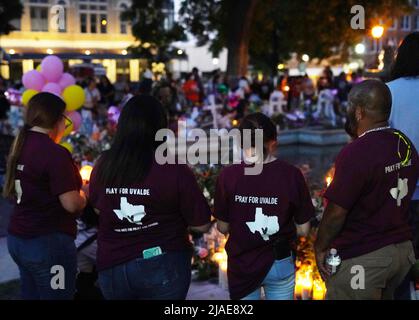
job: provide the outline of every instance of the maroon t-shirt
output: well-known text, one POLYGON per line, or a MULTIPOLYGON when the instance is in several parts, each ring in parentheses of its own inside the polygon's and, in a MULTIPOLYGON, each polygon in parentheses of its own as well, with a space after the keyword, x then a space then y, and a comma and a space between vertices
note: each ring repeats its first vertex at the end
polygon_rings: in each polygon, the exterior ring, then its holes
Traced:
POLYGON ((191 245, 188 236, 187 226, 202 226, 210 222, 211 214, 208 204, 201 191, 191 170, 185 165, 159 165, 154 161, 150 171, 144 179, 132 185, 124 186, 104 186, 98 181, 95 168, 92 173, 90 184, 90 201, 93 206, 100 210, 99 221, 97 263, 100 271, 142 256, 144 250, 160 246, 163 252, 190 249, 191 245))
POLYGON ((9 227, 9 233, 18 236, 28 238, 58 232, 64 233, 76 237, 76 220, 62 207, 58 196, 67 192, 80 190, 81 184, 81 178, 69 152, 63 147, 53 142, 46 134, 28 131, 17 166, 15 183, 17 196, 9 227))
POLYGON ((228 255, 228 278, 230 295, 232 299, 241 299, 259 287, 274 263, 273 242, 276 238, 291 242, 295 238, 296 234, 295 224, 302 224, 308 222, 314 215, 314 210, 311 198, 302 173, 296 168, 280 160, 276 160, 270 163, 264 164, 262 173, 258 175, 244 175, 245 164, 238 164, 227 167, 222 170, 217 181, 214 216, 218 219, 230 223, 230 234, 226 246, 226 251, 228 255))
POLYGON ((406 167, 401 166, 407 151, 406 145, 390 130, 368 133, 344 147, 336 159, 335 168, 335 177, 324 195, 328 200, 340 206, 348 211, 345 223, 340 233, 331 246, 336 248, 342 259, 346 259, 362 255, 379 249, 390 244, 403 242, 412 239, 411 230, 408 223, 408 211, 409 203, 415 188, 419 172, 417 152, 412 144, 412 157, 406 167), (398 154, 398 146, 400 142, 400 148, 401 160, 398 154))

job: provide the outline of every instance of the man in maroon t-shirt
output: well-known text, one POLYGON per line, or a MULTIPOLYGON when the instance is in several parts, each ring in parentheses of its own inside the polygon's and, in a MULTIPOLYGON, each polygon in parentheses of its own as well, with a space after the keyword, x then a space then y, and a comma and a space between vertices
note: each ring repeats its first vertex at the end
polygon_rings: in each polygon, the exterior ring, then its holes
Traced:
POLYGON ((417 150, 404 134, 389 127, 388 120, 391 109, 391 93, 384 83, 376 80, 367 80, 353 88, 349 96, 347 131, 355 140, 342 149, 336 160, 334 180, 324 195, 329 202, 320 225, 317 240, 315 244, 316 258, 320 273, 326 281, 327 290, 327 299, 392 299, 394 291, 406 275, 415 260, 411 239, 412 235, 408 220, 408 207, 417 182, 419 172, 417 150), (335 248, 342 261, 338 267, 333 269, 324 262, 330 248, 335 248))

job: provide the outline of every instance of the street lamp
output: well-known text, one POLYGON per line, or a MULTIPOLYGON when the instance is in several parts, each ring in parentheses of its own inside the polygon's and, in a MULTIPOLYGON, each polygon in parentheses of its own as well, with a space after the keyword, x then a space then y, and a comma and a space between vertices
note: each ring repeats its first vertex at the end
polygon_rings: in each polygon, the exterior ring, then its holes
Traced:
POLYGON ((376 45, 376 57, 377 61, 379 60, 378 55, 379 57, 380 45, 380 40, 382 37, 384 33, 384 27, 380 25, 377 25, 372 28, 371 33, 372 37, 375 39, 376 45))
POLYGON ((362 43, 358 43, 355 47, 355 52, 359 55, 361 55, 365 53, 366 49, 365 45, 362 43))
POLYGON ((373 37, 373 38, 378 39, 379 39, 383 36, 384 32, 384 27, 380 25, 377 25, 372 28, 371 33, 373 37))

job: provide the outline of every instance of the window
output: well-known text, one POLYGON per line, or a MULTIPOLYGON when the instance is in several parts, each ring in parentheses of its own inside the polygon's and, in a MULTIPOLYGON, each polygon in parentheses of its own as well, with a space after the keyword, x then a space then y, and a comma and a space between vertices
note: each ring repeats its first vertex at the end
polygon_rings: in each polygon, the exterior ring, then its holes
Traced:
POLYGON ((411 21, 410 16, 402 16, 401 21, 401 25, 400 23, 401 29, 406 31, 411 29, 410 22, 411 24, 410 19, 411 21))
POLYGON ((119 5, 120 15, 120 33, 123 34, 127 34, 128 32, 129 23, 127 19, 122 17, 122 15, 126 10, 127 12, 128 8, 127 4, 123 3, 119 5))
POLYGON ((167 30, 169 30, 173 28, 174 22, 174 2, 169 0, 165 0, 163 6, 163 12, 165 15, 164 22, 164 28, 167 30))
POLYGON ((397 28, 397 20, 396 18, 392 18, 391 20, 391 24, 389 28, 389 30, 396 30, 397 28))
POLYGON ((106 0, 79 0, 79 10, 81 26, 81 33, 107 33, 108 20, 107 19, 107 9, 108 9, 106 0))
POLYGON ((108 22, 107 19, 107 15, 105 14, 101 14, 100 17, 100 33, 107 33, 107 26, 108 22))
POLYGON ((415 31, 419 31, 419 16, 415 16, 415 18, 414 27, 415 31))
POLYGON ((419 0, 415 0, 413 1, 414 5, 415 8, 419 8, 419 0))
POLYGON ((34 7, 30 7, 31 31, 38 32, 36 31, 47 32, 48 30, 48 7, 44 7, 32 6, 34 7))
POLYGON ((87 15, 85 14, 81 14, 80 17, 80 23, 81 29, 81 33, 87 33, 87 15))
POLYGON ((90 32, 93 33, 97 33, 97 15, 95 14, 90 14, 90 32))

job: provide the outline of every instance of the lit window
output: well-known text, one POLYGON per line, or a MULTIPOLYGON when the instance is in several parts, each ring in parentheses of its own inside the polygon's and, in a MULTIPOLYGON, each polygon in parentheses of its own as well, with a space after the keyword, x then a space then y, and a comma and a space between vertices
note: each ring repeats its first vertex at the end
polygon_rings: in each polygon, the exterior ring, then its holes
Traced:
POLYGON ((100 32, 103 33, 107 33, 107 26, 108 22, 107 19, 107 15, 103 14, 101 15, 100 16, 100 32))
POLYGON ((81 33, 107 33, 107 24, 108 26, 107 13, 108 8, 107 5, 107 1, 97 0, 79 0, 80 24, 81 33))

